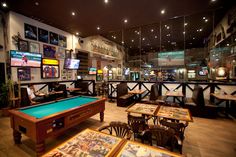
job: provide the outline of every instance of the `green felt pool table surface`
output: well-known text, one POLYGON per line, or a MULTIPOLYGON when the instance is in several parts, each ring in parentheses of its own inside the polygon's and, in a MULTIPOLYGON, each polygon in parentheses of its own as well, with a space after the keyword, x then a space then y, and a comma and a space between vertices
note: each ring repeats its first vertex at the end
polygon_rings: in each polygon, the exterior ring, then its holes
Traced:
POLYGON ((78 96, 80 97, 67 98, 69 99, 61 100, 56 102, 52 102, 41 105, 31 107, 18 110, 28 115, 32 116, 36 118, 41 118, 60 112, 62 112, 69 109, 84 105, 95 101, 99 99, 97 98, 90 97, 86 97, 78 96))

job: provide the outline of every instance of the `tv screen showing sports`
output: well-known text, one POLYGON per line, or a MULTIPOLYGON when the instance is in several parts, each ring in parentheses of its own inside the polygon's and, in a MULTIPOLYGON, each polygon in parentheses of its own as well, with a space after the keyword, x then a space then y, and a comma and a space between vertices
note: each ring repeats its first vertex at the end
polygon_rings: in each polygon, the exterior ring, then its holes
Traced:
POLYGON ((96 74, 97 73, 97 69, 95 67, 91 67, 90 69, 89 67, 89 74, 92 75, 96 74))
POLYGON ((10 53, 11 66, 18 67, 31 67, 40 68, 41 66, 42 55, 39 53, 22 52, 21 51, 11 50, 10 53))
POLYGON ((158 66, 173 66, 184 65, 184 51, 174 51, 172 52, 162 52, 158 53, 158 66))
POLYGON ((64 67, 66 69, 76 70, 80 68, 79 67, 80 60, 76 59, 72 59, 68 58, 66 60, 65 58, 64 67))

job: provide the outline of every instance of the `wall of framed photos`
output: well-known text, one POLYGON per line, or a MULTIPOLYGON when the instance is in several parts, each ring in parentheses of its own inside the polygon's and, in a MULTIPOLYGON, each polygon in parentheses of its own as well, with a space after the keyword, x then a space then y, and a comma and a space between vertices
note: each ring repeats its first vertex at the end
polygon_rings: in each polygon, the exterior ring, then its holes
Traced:
MULTIPOLYGON (((68 51, 72 49, 74 51, 71 53, 75 53, 75 48, 78 46, 78 37, 74 36, 74 35, 56 28, 19 14, 14 12, 10 12, 8 16, 8 38, 10 41, 8 45, 7 50, 17 50, 21 49, 21 51, 25 51, 28 49, 29 52, 41 53, 43 58, 49 58, 58 59, 60 64, 58 73, 62 74, 62 70, 64 70, 64 60, 68 51), (18 45, 14 44, 12 37, 18 34, 19 33, 22 39, 18 45), (46 34, 49 36, 45 38, 46 34)), ((60 76, 57 78, 53 78, 48 79, 46 78, 42 78, 41 73, 41 68, 31 68, 30 71, 31 78, 23 81, 26 82, 41 82, 48 81, 65 80, 65 77, 60 76)), ((12 80, 17 82, 18 78, 17 73, 19 73, 19 69, 16 67, 11 67, 12 76, 12 80)), ((70 70, 70 79, 75 79, 77 70, 70 70)), ((74 54, 70 54, 70 56, 72 55, 74 54)))

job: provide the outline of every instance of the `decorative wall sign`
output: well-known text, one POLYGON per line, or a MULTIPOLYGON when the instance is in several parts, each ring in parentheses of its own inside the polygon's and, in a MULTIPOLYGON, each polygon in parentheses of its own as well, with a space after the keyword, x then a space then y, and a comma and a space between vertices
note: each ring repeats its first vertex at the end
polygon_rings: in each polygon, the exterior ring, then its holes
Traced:
POLYGON ((30 68, 18 68, 17 70, 17 74, 18 80, 23 81, 31 80, 31 73, 30 68))
POLYGON ((25 34, 25 38, 35 40, 37 40, 37 27, 30 25, 25 23, 24 26, 25 34))
POLYGON ((65 49, 60 47, 59 47, 57 52, 56 53, 56 58, 60 59, 64 59, 65 57, 65 49))
POLYGON ((67 38, 65 36, 59 35, 58 45, 62 47, 65 47, 66 49, 67 45, 67 38))
POLYGON ((29 51, 32 52, 40 53, 40 47, 39 43, 34 42, 30 42, 29 47, 29 51))
POLYGON ((19 38, 18 45, 18 50, 23 51, 29 51, 29 48, 28 41, 20 39, 19 38))
POLYGON ((45 42, 43 43, 48 43, 49 35, 48 31, 40 28, 38 28, 38 41, 45 42))
POLYGON ((49 33, 50 39, 50 44, 57 45, 58 45, 58 34, 51 32, 49 33))
POLYGON ((45 58, 56 58, 55 53, 56 55, 56 47, 48 45, 43 45, 43 53, 45 58))

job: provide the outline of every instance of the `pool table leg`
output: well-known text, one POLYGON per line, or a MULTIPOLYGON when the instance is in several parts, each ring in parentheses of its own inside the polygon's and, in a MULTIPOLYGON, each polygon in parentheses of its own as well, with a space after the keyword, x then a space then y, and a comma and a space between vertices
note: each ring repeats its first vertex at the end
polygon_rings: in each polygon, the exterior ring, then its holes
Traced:
POLYGON ((22 137, 20 132, 16 131, 18 130, 13 130, 13 136, 15 144, 21 144, 21 137, 22 137))
POLYGON ((100 121, 103 122, 104 120, 104 111, 100 112, 100 121))
POLYGON ((43 141, 39 141, 41 142, 37 141, 36 144, 36 150, 37 156, 39 156, 43 154, 45 150, 45 142, 43 141))

